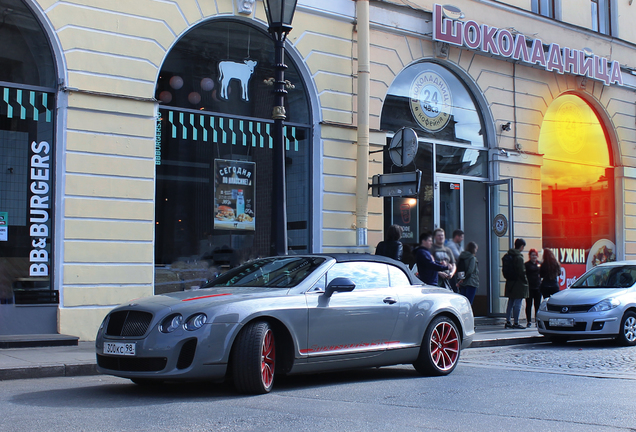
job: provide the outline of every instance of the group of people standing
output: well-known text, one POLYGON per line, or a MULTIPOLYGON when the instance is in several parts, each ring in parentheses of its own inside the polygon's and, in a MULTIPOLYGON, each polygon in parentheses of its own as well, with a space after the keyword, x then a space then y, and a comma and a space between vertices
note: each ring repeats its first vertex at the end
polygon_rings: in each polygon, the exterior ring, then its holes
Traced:
POLYGON ((439 228, 432 232, 423 232, 419 238, 419 245, 412 251, 400 242, 402 231, 400 225, 392 225, 387 232, 387 239, 379 243, 376 248, 376 254, 390 257, 404 262, 410 267, 417 266, 416 276, 426 284, 441 286, 466 296, 472 305, 479 283, 479 270, 476 255, 479 246, 474 242, 469 242, 463 251, 462 244, 464 237, 464 232, 458 229, 453 232, 452 239, 445 241, 445 231, 439 228))
MULTIPOLYGON (((479 285, 479 270, 477 256, 478 245, 474 242, 469 242, 463 250, 464 231, 458 229, 453 232, 451 240, 445 241, 445 231, 439 228, 431 232, 425 232, 420 235, 418 247, 412 250, 401 242, 402 228, 398 225, 391 225, 387 232, 386 240, 379 243, 376 248, 376 255, 382 255, 404 262, 415 270, 417 277, 425 284, 444 287, 466 296, 472 305, 479 285)), ((526 306, 527 328, 532 326, 532 308, 537 314, 542 297, 546 298, 559 291, 558 278, 560 274, 560 265, 551 250, 546 248, 543 252, 543 263, 538 262, 539 255, 537 249, 529 249, 529 260, 525 263, 522 253, 526 245, 525 239, 515 239, 514 247, 506 253, 511 256, 511 270, 506 278, 505 295, 508 299, 505 328, 523 329, 519 322, 522 303, 525 298, 526 306)))
POLYGON ((521 329, 525 328, 519 322, 520 313, 523 300, 526 299, 526 306, 527 328, 532 326, 532 310, 534 305, 535 319, 542 297, 546 298, 559 291, 558 278, 561 272, 559 263, 551 250, 545 248, 543 254, 543 263, 538 262, 538 251, 530 248, 529 255, 529 260, 525 263, 522 253, 526 245, 525 240, 520 238, 515 240, 514 248, 506 252, 512 257, 510 274, 506 275, 506 271, 504 268, 504 277, 506 278, 505 295, 508 299, 505 328, 521 329))

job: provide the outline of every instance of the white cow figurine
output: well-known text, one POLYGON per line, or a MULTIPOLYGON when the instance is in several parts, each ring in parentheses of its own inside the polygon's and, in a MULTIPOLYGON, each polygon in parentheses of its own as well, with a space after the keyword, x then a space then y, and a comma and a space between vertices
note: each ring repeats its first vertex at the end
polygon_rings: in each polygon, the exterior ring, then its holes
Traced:
POLYGON ((251 77, 257 64, 257 61, 251 60, 245 60, 244 63, 239 63, 227 61, 223 61, 219 63, 219 74, 220 72, 219 80, 221 83, 221 98, 228 99, 227 91, 229 83, 232 79, 236 79, 240 81, 242 90, 242 99, 249 102, 248 91, 248 84, 251 77))

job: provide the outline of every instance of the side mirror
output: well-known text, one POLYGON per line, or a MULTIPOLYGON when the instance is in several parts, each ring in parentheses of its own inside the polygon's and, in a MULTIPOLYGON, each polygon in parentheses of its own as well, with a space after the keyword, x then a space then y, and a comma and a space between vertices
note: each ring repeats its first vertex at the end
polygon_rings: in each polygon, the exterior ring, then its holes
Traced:
POLYGON ((355 287, 355 283, 351 279, 344 277, 337 277, 332 280, 328 285, 325 291, 325 296, 329 297, 335 292, 351 292, 355 287))

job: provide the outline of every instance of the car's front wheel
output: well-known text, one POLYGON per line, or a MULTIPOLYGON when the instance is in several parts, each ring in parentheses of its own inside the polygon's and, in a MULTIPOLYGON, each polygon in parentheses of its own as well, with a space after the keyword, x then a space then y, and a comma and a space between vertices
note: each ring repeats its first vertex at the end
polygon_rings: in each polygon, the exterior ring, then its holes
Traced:
POLYGON ((273 386, 276 361, 276 355, 274 334, 269 324, 263 321, 249 323, 240 333, 234 345, 232 369, 234 384, 239 392, 251 394, 262 394, 270 392, 273 386))
POLYGON ((621 345, 628 346, 632 346, 636 345, 636 313, 629 311, 624 314, 624 315, 621 321, 620 330, 617 340, 621 345))
POLYGON ((418 358, 413 365, 418 372, 427 375, 435 375, 439 376, 451 373, 457 365, 460 355, 460 347, 461 343, 458 330, 456 324, 448 317, 442 316, 436 318, 429 324, 424 337, 418 358))

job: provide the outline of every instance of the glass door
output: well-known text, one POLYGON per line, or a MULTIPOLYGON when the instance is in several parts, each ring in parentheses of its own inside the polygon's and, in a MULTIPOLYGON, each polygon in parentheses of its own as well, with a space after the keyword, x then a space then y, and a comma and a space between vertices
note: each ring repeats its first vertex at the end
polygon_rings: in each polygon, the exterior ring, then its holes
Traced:
POLYGON ((435 218, 434 229, 440 228, 444 229, 447 239, 449 239, 455 229, 463 229, 463 205, 464 201, 463 196, 463 180, 445 176, 438 175, 435 184, 435 218))
POLYGON ((505 283, 501 269, 502 257, 514 244, 513 194, 512 179, 487 182, 489 191, 488 196, 489 203, 488 208, 488 218, 490 225, 489 245, 491 268, 489 290, 490 306, 489 315, 504 315, 508 299, 504 297, 505 283))

